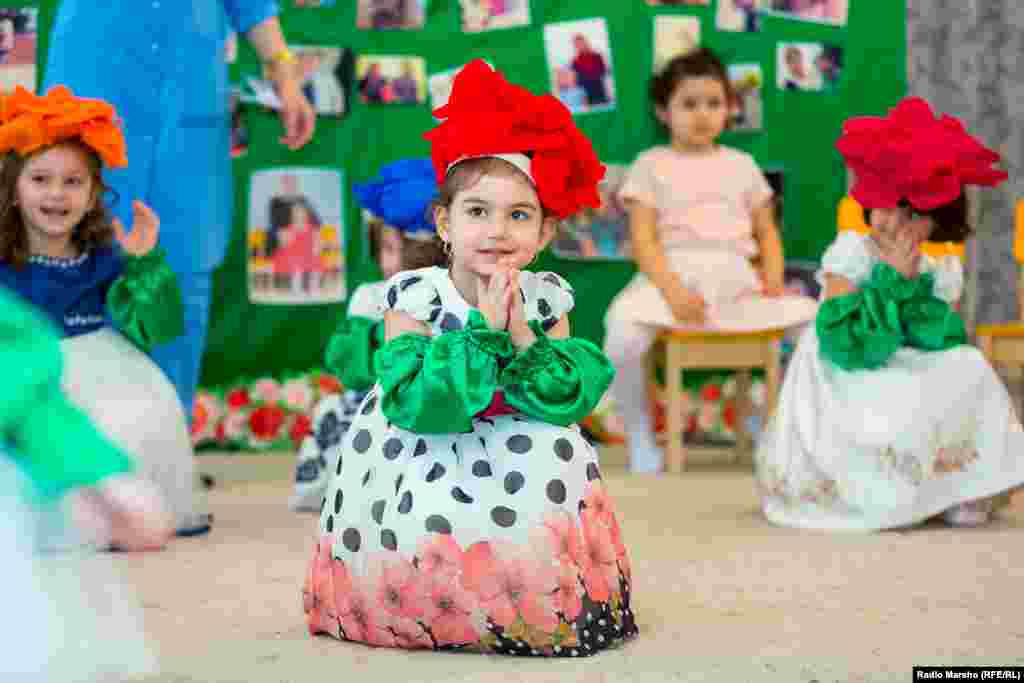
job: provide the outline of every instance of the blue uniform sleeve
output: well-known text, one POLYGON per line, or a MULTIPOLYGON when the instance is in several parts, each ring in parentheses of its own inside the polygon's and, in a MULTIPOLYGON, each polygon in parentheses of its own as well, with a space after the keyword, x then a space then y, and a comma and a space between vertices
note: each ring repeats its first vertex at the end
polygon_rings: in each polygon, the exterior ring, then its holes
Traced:
POLYGON ((279 11, 277 0, 222 0, 224 8, 228 16, 231 25, 239 34, 245 34, 253 27, 274 16, 278 15, 279 11))

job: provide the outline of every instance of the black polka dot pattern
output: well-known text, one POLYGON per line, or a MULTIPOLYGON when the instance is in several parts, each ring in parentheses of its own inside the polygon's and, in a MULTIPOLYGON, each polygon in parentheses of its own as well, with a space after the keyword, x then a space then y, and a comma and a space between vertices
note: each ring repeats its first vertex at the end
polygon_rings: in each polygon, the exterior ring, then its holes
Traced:
POLYGON ((556 456, 561 460, 565 462, 570 462, 572 459, 574 454, 574 450, 571 442, 568 439, 560 438, 555 441, 553 448, 556 456))
POLYGON ((359 531, 354 528, 347 528, 342 535, 342 544, 351 552, 358 552, 361 546, 361 536, 359 531))
POLYGON ((513 471, 508 473, 504 479, 504 487, 506 492, 511 495, 516 493, 522 489, 525 484, 525 477, 519 472, 513 471))
POLYGON ((375 502, 371 507, 371 514, 374 520, 378 525, 383 524, 383 515, 386 505, 386 500, 381 499, 375 502))
POLYGON ((549 481, 546 487, 546 493, 549 500, 556 504, 561 504, 565 502, 567 492, 564 482, 559 479, 554 479, 549 481))
POLYGON ((451 523, 444 517, 440 515, 430 515, 425 521, 425 527, 428 532, 431 532, 450 535, 452 531, 451 523))
POLYGON ((472 465, 472 473, 478 477, 489 477, 493 474, 491 466, 487 461, 479 460, 472 465))
POLYGON ((598 467, 596 463, 591 462, 587 465, 586 469, 586 473, 588 481, 592 481, 596 479, 601 479, 601 475, 598 467))
POLYGON ((340 442, 344 432, 341 426, 341 421, 335 412, 331 411, 326 413, 322 418, 315 432, 314 437, 318 447, 322 451, 336 445, 340 442))
POLYGON ((361 454, 366 453, 372 444, 372 437, 370 432, 366 429, 361 429, 356 435, 352 442, 352 446, 355 451, 361 454))
POLYGON ((396 479, 395 484, 395 495, 397 495, 400 489, 404 479, 404 474, 399 474, 396 479))
POLYGON ((446 473, 446 469, 440 462, 435 462, 434 464, 427 474, 426 479, 427 482, 433 482, 443 477, 446 473))
POLYGON ((462 490, 460 487, 457 486, 452 488, 452 495, 455 500, 460 503, 469 504, 473 503, 474 499, 462 490))
POLYGON ((336 475, 340 475, 342 471, 343 461, 342 453, 341 455, 339 452, 336 469, 336 475))
POLYGON ((532 441, 530 437, 524 434, 511 436, 507 441, 506 446, 511 452, 518 454, 526 454, 532 447, 532 441))
POLYGON ((341 489, 338 489, 335 495, 334 504, 334 514, 340 514, 343 502, 343 493, 341 489))
POLYGON ((334 519, 333 515, 328 515, 326 525, 326 529, 328 533, 333 532, 334 524, 334 519))
POLYGON ((491 511, 491 517, 493 522, 497 525, 504 528, 512 527, 515 523, 517 517, 515 511, 505 506, 496 506, 491 511))
POLYGON ((537 305, 538 311, 540 315, 546 318, 551 315, 552 310, 550 305, 546 299, 542 298, 538 300, 537 305))
POLYGON ((385 549, 393 551, 397 549, 397 537, 394 531, 390 529, 382 529, 380 537, 381 544, 385 549))
POLYGON ((411 491, 404 491, 397 509, 400 514, 407 514, 412 510, 413 498, 411 491))
POLYGON ((425 440, 421 438, 418 439, 413 453, 413 457, 418 457, 424 455, 427 451, 427 445, 425 440))
POLYGON ((362 484, 365 488, 370 482, 372 477, 372 469, 368 469, 364 475, 362 480, 362 484))
POLYGON ((421 281, 423 279, 418 276, 413 276, 406 279, 400 284, 400 290, 404 291, 413 285, 421 281))
POLYGON ((394 309, 397 304, 398 296, 398 289, 395 285, 389 288, 386 297, 389 308, 394 309))
POLYGON ((400 438, 392 437, 385 442, 383 446, 383 454, 386 459, 393 460, 399 456, 403 448, 403 444, 400 438))

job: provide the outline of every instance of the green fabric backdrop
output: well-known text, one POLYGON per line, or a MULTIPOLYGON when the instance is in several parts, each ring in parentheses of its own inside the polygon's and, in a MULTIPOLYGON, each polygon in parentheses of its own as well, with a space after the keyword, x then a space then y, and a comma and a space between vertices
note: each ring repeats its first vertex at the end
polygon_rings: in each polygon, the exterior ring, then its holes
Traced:
MULTIPOLYGON (((701 43, 717 51, 726 62, 759 62, 763 70, 764 132, 755 134, 725 133, 723 143, 751 152, 762 167, 785 169, 785 203, 783 235, 787 258, 816 259, 835 235, 835 208, 846 187, 842 164, 833 146, 844 119, 853 115, 882 113, 906 92, 905 7, 903 1, 854 1, 846 28, 766 17, 760 33, 718 32, 715 27, 715 0, 707 7, 651 7, 641 0, 531 0, 531 26, 476 34, 461 33, 459 0, 431 0, 424 30, 383 32, 356 30, 356 1, 338 0, 332 8, 300 9, 283 0, 282 22, 290 43, 349 47, 359 53, 425 56, 428 74, 443 71, 478 57, 487 59, 513 81, 540 93, 549 88, 544 50, 543 24, 602 16, 607 19, 618 106, 611 112, 580 115, 576 119, 604 162, 630 163, 640 151, 665 140, 648 107, 646 92, 650 72, 653 17, 657 14, 687 14, 701 19, 701 43), (775 87, 775 47, 778 42, 834 42, 845 48, 840 93, 780 92, 775 87)), ((250 110, 247 116, 251 142, 248 154, 235 162, 236 216, 228 257, 217 275, 207 352, 203 367, 203 385, 222 385, 244 376, 300 372, 319 366, 327 340, 345 306, 267 306, 248 303, 246 284, 246 246, 249 173, 260 169, 290 165, 340 168, 343 174, 346 227, 346 262, 348 290, 380 276, 362 244, 359 210, 347 185, 373 177, 380 165, 400 158, 429 153, 421 134, 434 124, 428 106, 366 106, 353 99, 348 116, 340 120, 320 117, 315 141, 300 152, 290 152, 276 143, 281 130, 275 115, 250 110)), ((576 333, 599 343, 603 337, 602 317, 609 303, 635 271, 630 263, 564 261, 545 254, 538 267, 559 272, 572 282, 580 296, 572 320, 576 333)), ((234 73, 256 73, 255 54, 243 44, 234 73)), ((41 2, 41 55, 56 1, 41 2)), ((14 7, 32 2, 0 2, 14 7)))

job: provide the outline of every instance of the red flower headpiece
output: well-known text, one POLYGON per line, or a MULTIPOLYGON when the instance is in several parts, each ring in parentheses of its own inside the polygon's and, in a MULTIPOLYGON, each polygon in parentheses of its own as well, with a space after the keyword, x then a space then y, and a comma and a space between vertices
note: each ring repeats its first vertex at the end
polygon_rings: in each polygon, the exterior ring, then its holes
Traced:
POLYGON ((585 206, 597 208, 601 205, 597 187, 606 170, 598 159, 589 140, 579 131, 568 109, 552 95, 537 96, 522 87, 510 83, 482 60, 477 59, 466 65, 455 78, 448 103, 433 112, 443 122, 423 136, 432 143, 432 159, 439 184, 443 182, 451 164, 463 158, 505 153, 524 153, 530 157, 530 172, 543 206, 559 218, 571 216, 585 206))
POLYGON ((119 127, 114 107, 101 100, 75 97, 66 86, 59 85, 50 89, 45 96, 37 96, 18 85, 12 94, 0 96, 0 154, 13 151, 23 156, 66 140, 77 138, 96 152, 107 167, 121 167, 127 165, 125 140, 119 127))
POLYGON ((918 210, 929 210, 948 204, 960 195, 964 185, 995 186, 1009 178, 1007 173, 990 167, 1002 157, 968 134, 960 121, 949 115, 936 118, 927 102, 920 98, 913 97, 902 100, 886 117, 857 117, 847 120, 836 146, 857 177, 850 194, 865 208, 895 208, 903 198, 918 210))

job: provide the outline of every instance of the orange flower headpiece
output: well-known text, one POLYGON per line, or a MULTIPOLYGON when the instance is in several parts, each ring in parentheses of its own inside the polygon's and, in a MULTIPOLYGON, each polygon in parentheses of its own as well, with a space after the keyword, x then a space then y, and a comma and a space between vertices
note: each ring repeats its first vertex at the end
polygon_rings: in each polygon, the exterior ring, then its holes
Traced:
POLYGON ((559 218, 566 218, 586 206, 600 207, 598 184, 605 174, 605 168, 598 159, 589 140, 579 131, 568 109, 552 95, 538 96, 510 82, 479 58, 466 65, 456 76, 448 103, 434 111, 434 116, 444 121, 423 136, 432 144, 432 159, 439 184, 443 183, 450 168, 458 161, 473 157, 524 154, 529 158, 529 176, 536 187, 542 205, 559 218))
POLYGON ((855 117, 846 121, 836 147, 857 177, 850 194, 865 208, 895 208, 901 200, 906 200, 916 209, 926 211, 948 204, 957 198, 965 185, 996 186, 1008 178, 1007 172, 992 167, 1001 156, 967 133, 962 123, 954 117, 947 115, 937 118, 926 101, 914 96, 903 100, 884 117, 855 117))
POLYGON ((50 89, 45 96, 36 96, 18 85, 12 94, 0 96, 0 155, 12 151, 24 156, 51 145, 76 138, 95 151, 107 167, 122 167, 127 165, 126 145, 114 108, 108 103, 101 100, 75 97, 67 87, 59 85, 50 89))

